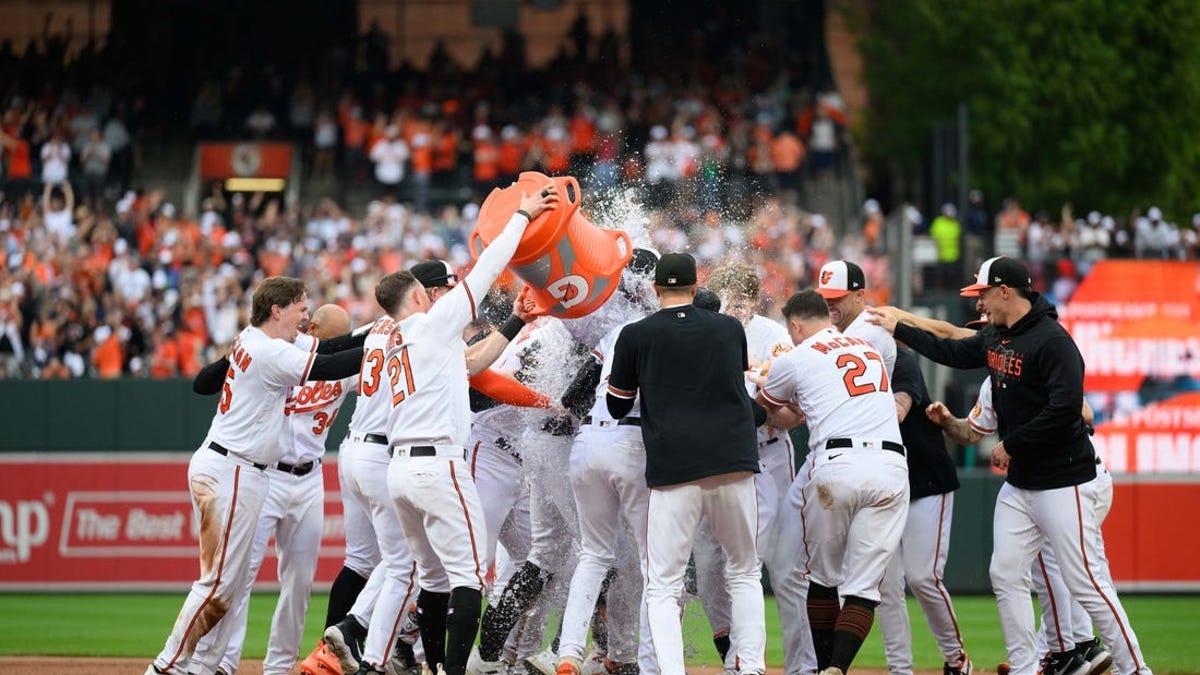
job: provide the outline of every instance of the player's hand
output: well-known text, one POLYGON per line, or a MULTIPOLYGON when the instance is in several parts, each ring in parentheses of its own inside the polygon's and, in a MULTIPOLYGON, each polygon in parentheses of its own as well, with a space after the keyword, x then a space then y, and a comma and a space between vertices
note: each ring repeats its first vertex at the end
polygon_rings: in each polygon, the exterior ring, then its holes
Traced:
POLYGON ((539 317, 548 314, 548 309, 544 310, 539 309, 530 286, 524 285, 514 301, 513 310, 517 316, 527 323, 532 321, 539 317))
POLYGON ((942 401, 935 401, 926 408, 925 413, 928 418, 940 427, 944 427, 950 420, 954 419, 953 415, 948 409, 942 401))
POLYGON ((870 323, 881 326, 890 333, 894 333, 897 324, 899 320, 897 313, 898 311, 891 307, 866 307, 867 316, 866 320, 870 323))
POLYGON ((1011 459, 1010 455, 1005 450, 1003 441, 993 446, 991 453, 992 465, 997 468, 1006 470, 1009 466, 1011 459))
POLYGON ((531 221, 547 211, 556 209, 559 201, 559 196, 557 192, 557 188, 553 182, 548 182, 541 190, 532 194, 523 194, 519 209, 529 214, 531 221))

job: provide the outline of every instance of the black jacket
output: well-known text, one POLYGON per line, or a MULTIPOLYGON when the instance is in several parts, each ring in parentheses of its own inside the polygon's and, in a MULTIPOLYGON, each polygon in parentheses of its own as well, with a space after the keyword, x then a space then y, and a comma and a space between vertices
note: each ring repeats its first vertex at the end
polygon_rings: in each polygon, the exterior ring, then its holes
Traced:
POLYGON ((997 417, 999 435, 1011 459, 1006 480, 1016 487, 1027 489, 1053 489, 1086 483, 1096 476, 1095 453, 1082 418, 1084 361, 1072 338, 1058 322, 1055 308, 1041 296, 1034 292, 1031 310, 1007 329, 985 332, 960 340, 943 340, 921 330, 901 324, 896 326, 895 337, 923 355, 939 363, 960 368, 987 367, 991 376, 992 398, 997 417))
POLYGON ((898 347, 892 379, 893 392, 908 394, 913 403, 900 427, 909 469, 910 500, 953 492, 960 487, 954 462, 947 450, 942 431, 924 412, 931 401, 916 355, 911 349, 898 347))

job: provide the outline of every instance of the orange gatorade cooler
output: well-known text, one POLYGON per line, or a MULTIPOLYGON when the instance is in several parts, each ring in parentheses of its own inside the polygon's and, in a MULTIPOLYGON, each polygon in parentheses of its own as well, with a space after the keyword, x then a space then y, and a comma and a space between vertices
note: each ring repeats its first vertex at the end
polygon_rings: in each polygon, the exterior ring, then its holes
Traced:
POLYGON ((529 286, 539 314, 547 314, 561 318, 579 318, 602 306, 618 286, 624 266, 631 259, 633 247, 627 232, 597 228, 578 209, 581 199, 579 184, 574 177, 550 177, 538 172, 523 172, 510 187, 493 189, 481 207, 476 227, 467 241, 473 257, 478 258, 483 249, 500 233, 520 204, 523 194, 540 191, 548 180, 554 180, 560 200, 556 209, 545 212, 529 224, 508 269, 529 286))

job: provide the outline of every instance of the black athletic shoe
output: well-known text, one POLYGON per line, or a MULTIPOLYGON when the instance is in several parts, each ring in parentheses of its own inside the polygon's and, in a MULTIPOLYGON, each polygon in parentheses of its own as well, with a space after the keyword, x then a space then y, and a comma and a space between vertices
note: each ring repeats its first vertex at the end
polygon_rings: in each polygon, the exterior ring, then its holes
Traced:
POLYGON ((1075 651, 1048 654, 1040 662, 1039 675, 1086 675, 1088 668, 1087 662, 1075 651))
POLYGON ((338 659, 342 666, 343 673, 356 673, 360 667, 363 646, 362 639, 365 635, 365 630, 352 616, 348 616, 339 623, 326 629, 323 635, 325 642, 329 649, 338 659))
POLYGON ((1111 667, 1112 657, 1109 651, 1104 648, 1097 639, 1093 639, 1076 645, 1075 652, 1087 663, 1088 669, 1085 675, 1101 675, 1111 667))

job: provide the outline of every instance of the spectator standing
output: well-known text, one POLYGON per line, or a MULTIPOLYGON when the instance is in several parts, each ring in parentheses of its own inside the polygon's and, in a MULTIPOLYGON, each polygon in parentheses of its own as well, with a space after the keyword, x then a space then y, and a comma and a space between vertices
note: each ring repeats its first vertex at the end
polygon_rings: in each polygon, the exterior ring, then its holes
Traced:
POLYGON ((953 203, 944 203, 940 215, 934 219, 930 226, 929 233, 937 245, 938 257, 937 285, 940 289, 953 287, 955 279, 961 278, 960 262, 961 252, 960 246, 961 226, 957 219, 957 209, 953 203))
POLYGON ((83 190, 86 204, 94 210, 98 210, 99 203, 107 176, 112 155, 111 149, 103 139, 103 135, 99 128, 92 128, 80 154, 80 159, 84 170, 83 190))
POLYGON ((61 131, 55 131, 49 141, 42 146, 40 153, 42 164, 42 171, 41 176, 43 184, 50 186, 62 184, 68 181, 69 162, 72 156, 72 152, 70 147, 61 131))
POLYGON ((410 153, 407 143, 400 136, 399 127, 393 124, 389 124, 385 128, 383 137, 377 140, 370 150, 370 158, 374 165, 374 177, 384 193, 398 198, 400 186, 405 174, 405 163, 409 159, 410 153))

